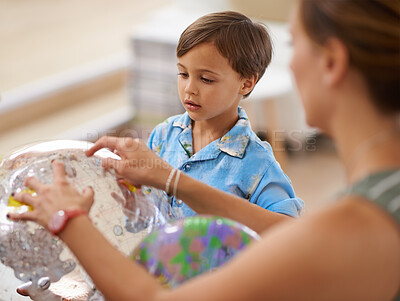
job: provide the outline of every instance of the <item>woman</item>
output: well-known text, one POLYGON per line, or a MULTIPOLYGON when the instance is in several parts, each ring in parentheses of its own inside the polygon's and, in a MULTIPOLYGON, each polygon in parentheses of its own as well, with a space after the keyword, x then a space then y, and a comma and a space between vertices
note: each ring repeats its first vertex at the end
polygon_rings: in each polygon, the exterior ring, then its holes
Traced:
MULTIPOLYGON (((84 213, 72 218, 58 234, 68 245, 108 300, 364 300, 392 300, 400 297, 400 169, 399 93, 400 45, 399 28, 400 8, 399 1, 389 0, 360 1, 356 0, 301 0, 291 22, 294 53, 291 65, 305 109, 308 124, 318 127, 333 138, 345 166, 349 188, 333 207, 294 221, 289 221, 273 227, 263 235, 262 241, 254 244, 217 271, 200 276, 172 290, 165 289, 143 269, 118 253, 94 227, 84 213)), ((34 211, 18 215, 10 214, 10 218, 34 220, 46 227, 53 214, 61 209, 88 211, 93 201, 93 192, 89 189, 82 195, 69 186, 65 178, 63 164, 54 161, 55 183, 51 186, 43 185, 33 178, 26 179, 26 184, 38 192, 38 196, 19 195, 15 198, 34 206, 34 211)), ((103 163, 106 168, 114 168, 119 175, 135 183, 147 184, 164 189, 172 169, 168 164, 153 164, 159 159, 138 140, 104 137, 86 154, 90 155, 103 146, 117 150, 123 159, 120 163, 109 159, 103 163)), ((243 206, 239 200, 212 189, 182 174, 180 179, 172 176, 173 192, 200 214, 202 207, 195 202, 199 191, 206 192, 205 200, 223 196, 232 202, 232 206, 243 206)), ((244 219, 251 226, 250 216, 244 219)), ((259 232, 264 227, 258 224, 259 232)))

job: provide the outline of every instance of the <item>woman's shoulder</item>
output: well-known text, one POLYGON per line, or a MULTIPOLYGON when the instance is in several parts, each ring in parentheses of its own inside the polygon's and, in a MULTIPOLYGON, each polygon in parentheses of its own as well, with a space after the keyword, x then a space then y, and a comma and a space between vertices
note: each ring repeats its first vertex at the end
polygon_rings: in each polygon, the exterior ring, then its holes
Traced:
MULTIPOLYGON (((395 222, 383 211, 377 206, 360 196, 347 196, 326 208, 311 212, 286 227, 292 228, 281 235, 294 240, 292 245, 296 247, 289 250, 298 253, 296 257, 301 261, 298 265, 307 267, 307 273, 312 273, 320 279, 319 284, 324 284, 337 288, 338 292, 347 287, 351 283, 358 296, 353 299, 363 299, 359 296, 369 297, 373 300, 386 300, 393 299, 399 288, 400 278, 398 271, 400 264, 400 230, 395 222), (375 296, 387 296, 387 298, 370 297, 375 296)), ((316 297, 320 292, 322 297, 326 292, 320 287, 314 287, 316 297)), ((338 295, 338 301, 343 296, 338 295)))
POLYGON ((362 231, 376 227, 385 227, 394 228, 400 235, 400 226, 390 214, 380 206, 364 196, 358 195, 346 195, 338 200, 325 214, 332 221, 338 220, 349 221, 353 221, 354 225, 353 229, 360 228, 360 231, 362 231))
POLYGON ((353 184, 345 191, 344 195, 356 197, 360 197, 378 206, 395 220, 397 221, 399 228, 400 226, 400 169, 392 169, 390 170, 386 170, 374 173, 367 176, 353 184))

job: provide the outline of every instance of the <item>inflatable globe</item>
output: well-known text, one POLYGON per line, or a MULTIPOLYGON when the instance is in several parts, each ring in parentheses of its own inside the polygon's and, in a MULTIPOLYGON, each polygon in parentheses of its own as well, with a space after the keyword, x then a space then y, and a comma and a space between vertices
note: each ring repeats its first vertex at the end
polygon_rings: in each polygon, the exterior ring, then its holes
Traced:
POLYGON ((155 229, 147 236, 143 240, 133 253, 131 258, 144 266, 148 271, 154 275, 167 287, 174 287, 192 278, 205 272, 210 271, 222 265, 229 260, 254 240, 258 240, 259 236, 252 230, 241 224, 226 218, 200 215, 177 220, 155 229))
POLYGON ((54 283, 77 266, 77 262, 62 241, 38 225, 32 222, 14 222, 7 219, 6 214, 11 211, 31 210, 28 206, 17 202, 12 198, 12 193, 23 191, 30 193, 36 193, 23 185, 24 179, 29 176, 34 176, 44 183, 52 183, 53 177, 51 161, 57 159, 64 162, 68 180, 80 191, 90 185, 95 190, 95 201, 90 213, 90 217, 94 223, 110 242, 128 256, 142 238, 154 228, 164 224, 170 219, 176 217, 171 210, 164 192, 148 187, 143 187, 137 191, 128 183, 124 184, 118 183, 115 176, 112 172, 104 170, 101 165, 101 160, 108 157, 119 159, 113 152, 103 149, 97 152, 94 156, 89 158, 85 156, 84 151, 91 147, 92 143, 85 141, 63 140, 56 140, 39 143, 25 147, 5 156, 0 165, 0 300, 17 300, 18 297, 14 291, 16 286, 9 287, 13 282, 10 276, 10 268, 18 280, 36 282, 43 277, 47 277, 54 283))

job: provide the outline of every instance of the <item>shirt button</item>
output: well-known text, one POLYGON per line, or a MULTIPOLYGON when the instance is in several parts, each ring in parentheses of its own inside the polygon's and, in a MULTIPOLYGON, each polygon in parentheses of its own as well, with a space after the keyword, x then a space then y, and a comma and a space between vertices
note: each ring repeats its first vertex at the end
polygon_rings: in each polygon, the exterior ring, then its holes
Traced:
POLYGON ((180 200, 177 200, 177 204, 180 205, 182 205, 182 200, 178 199, 180 200))
POLYGON ((190 170, 191 166, 191 164, 187 164, 184 166, 184 170, 186 171, 190 170))

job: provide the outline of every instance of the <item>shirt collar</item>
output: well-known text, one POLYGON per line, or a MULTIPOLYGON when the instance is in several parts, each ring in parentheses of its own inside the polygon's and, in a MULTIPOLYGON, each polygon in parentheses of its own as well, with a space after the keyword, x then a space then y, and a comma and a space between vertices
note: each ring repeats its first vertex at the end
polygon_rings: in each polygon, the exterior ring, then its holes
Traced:
POLYGON ((185 112, 185 113, 179 116, 173 123, 173 127, 178 127, 182 129, 183 130, 187 128, 191 129, 191 121, 192 121, 187 112, 185 112))
MULTIPOLYGON (((239 118, 234 127, 227 133, 217 141, 216 146, 219 150, 228 154, 234 157, 242 158, 243 157, 250 138, 250 123, 248 119, 247 115, 244 110, 240 107, 238 107, 238 112, 239 118)), ((191 121, 192 121, 187 112, 186 112, 173 122, 173 127, 178 127, 182 129, 179 139, 182 145, 188 154, 189 158, 193 153, 192 144, 191 121)))
POLYGON ((237 122, 233 128, 227 133, 222 137, 219 140, 217 144, 220 150, 234 157, 243 158, 247 146, 250 138, 250 123, 246 114, 244 110, 240 106, 238 109, 239 118, 237 122))

